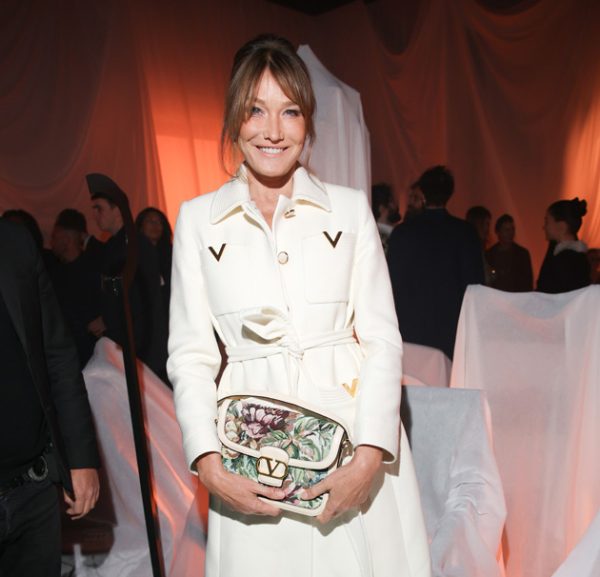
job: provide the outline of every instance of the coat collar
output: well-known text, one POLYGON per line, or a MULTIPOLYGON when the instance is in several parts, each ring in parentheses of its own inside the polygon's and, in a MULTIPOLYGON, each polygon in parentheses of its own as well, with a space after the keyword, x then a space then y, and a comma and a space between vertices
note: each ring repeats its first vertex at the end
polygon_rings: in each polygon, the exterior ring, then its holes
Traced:
POLYGON ((558 242, 553 251, 554 256, 566 250, 574 251, 580 253, 586 253, 588 249, 586 244, 579 240, 570 240, 558 242))
MULTIPOLYGON (((211 224, 215 224, 227 217, 246 203, 250 203, 250 196, 245 165, 242 164, 234 178, 217 190, 211 206, 210 218, 211 224)), ((293 189, 292 200, 307 202, 329 212, 331 211, 330 200, 325 187, 314 175, 309 174, 305 167, 300 167, 293 173, 293 189)))

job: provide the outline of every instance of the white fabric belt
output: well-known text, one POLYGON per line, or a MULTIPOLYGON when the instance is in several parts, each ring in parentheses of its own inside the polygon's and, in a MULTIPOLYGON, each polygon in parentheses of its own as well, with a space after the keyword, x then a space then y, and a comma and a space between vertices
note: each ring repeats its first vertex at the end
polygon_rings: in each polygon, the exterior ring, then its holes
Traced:
POLYGON ((320 333, 299 338, 294 328, 287 317, 277 309, 269 307, 265 307, 256 312, 245 315, 242 320, 242 331, 261 344, 246 345, 226 347, 228 363, 248 361, 280 354, 285 358, 291 385, 297 387, 298 373, 295 377, 291 374, 293 364, 312 381, 301 361, 305 352, 312 349, 356 343, 353 329, 351 328, 320 333))
POLYGON ((278 354, 288 355, 299 360, 303 358, 304 352, 311 349, 330 346, 335 346, 344 344, 357 343, 352 329, 344 329, 342 330, 328 332, 306 337, 299 340, 289 338, 285 335, 278 339, 277 344, 263 344, 226 347, 228 362, 238 362, 252 360, 272 356, 278 354))

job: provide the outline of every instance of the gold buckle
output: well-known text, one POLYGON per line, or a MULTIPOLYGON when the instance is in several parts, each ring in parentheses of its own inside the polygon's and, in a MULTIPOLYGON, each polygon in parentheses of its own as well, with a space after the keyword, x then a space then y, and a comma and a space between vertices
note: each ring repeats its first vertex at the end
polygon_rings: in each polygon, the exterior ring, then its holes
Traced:
POLYGON ((277 447, 266 446, 261 448, 260 455, 257 459, 256 464, 256 469, 258 476, 258 482, 275 487, 282 487, 283 481, 288 475, 288 468, 289 456, 286 451, 277 447))
POLYGON ((288 473, 288 466, 285 462, 264 456, 257 458, 256 467, 258 474, 280 480, 285 478, 288 473), (277 474, 278 469, 283 465, 283 471, 280 471, 280 474, 277 474), (266 469, 262 466, 263 464, 266 465, 266 469))

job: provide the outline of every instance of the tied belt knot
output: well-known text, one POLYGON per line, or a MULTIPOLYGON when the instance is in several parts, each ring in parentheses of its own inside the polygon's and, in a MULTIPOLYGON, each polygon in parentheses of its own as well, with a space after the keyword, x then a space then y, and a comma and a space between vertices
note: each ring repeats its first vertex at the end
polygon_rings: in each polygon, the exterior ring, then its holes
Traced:
POLYGON ((305 351, 316 348, 356 343, 352 328, 319 333, 300 338, 287 316, 278 309, 270 307, 264 307, 255 312, 248 313, 242 319, 242 334, 257 344, 226 347, 229 363, 246 361, 281 354, 285 358, 292 386, 297 387, 297 377, 292 379, 292 365, 296 365, 309 378, 302 362, 305 351))

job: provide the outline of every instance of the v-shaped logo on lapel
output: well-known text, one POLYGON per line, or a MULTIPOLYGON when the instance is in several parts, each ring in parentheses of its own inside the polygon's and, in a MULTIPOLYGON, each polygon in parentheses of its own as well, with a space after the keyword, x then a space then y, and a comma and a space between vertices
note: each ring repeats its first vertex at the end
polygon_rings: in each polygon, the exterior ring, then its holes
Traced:
POLYGON ((333 248, 337 248, 336 247, 342 235, 342 231, 338 231, 338 232, 333 240, 327 231, 323 231, 323 233, 333 248))
POLYGON ((218 262, 219 262, 223 254, 224 250, 226 246, 226 243, 223 243, 220 248, 218 252, 216 252, 214 248, 210 246, 209 247, 210 251, 217 261, 218 262))

